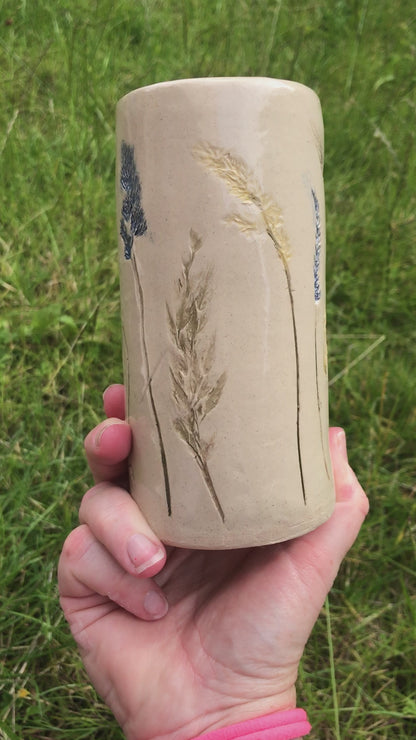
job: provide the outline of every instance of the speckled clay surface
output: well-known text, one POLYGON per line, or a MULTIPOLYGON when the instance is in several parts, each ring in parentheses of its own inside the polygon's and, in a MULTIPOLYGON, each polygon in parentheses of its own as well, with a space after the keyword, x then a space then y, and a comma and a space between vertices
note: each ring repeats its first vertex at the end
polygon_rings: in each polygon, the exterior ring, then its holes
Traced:
POLYGON ((120 100, 117 110, 117 196, 125 379, 128 398, 128 417, 134 430, 134 447, 131 459, 131 492, 156 533, 167 543, 194 548, 230 548, 260 545, 286 540, 312 530, 328 518, 334 506, 334 487, 328 447, 328 406, 325 325, 325 227, 323 177, 323 127, 319 99, 310 89, 292 82, 261 78, 209 78, 162 83, 134 91, 120 100))

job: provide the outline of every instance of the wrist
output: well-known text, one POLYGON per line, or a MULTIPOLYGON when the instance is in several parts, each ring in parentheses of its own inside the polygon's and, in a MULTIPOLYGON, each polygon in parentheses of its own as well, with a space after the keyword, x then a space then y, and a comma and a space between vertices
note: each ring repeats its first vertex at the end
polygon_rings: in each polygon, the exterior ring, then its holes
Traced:
MULTIPOLYGON (((294 687, 289 690, 276 695, 238 704, 207 712, 190 722, 187 727, 183 726, 177 735, 154 739, 158 740, 203 740, 211 740, 211 734, 218 732, 227 732, 230 727, 249 724, 256 721, 260 718, 283 714, 285 712, 296 711, 296 691, 294 687)), ((259 735, 259 739, 255 738, 253 740, 270 740, 259 735)), ((244 740, 252 740, 250 735, 246 739, 243 734, 244 740)), ((224 734, 224 740, 228 740, 228 735, 224 734)), ((238 740, 238 734, 235 739, 238 740)))
POLYGON ((223 727, 192 738, 193 740, 299 740, 309 734, 311 727, 305 711, 301 709, 293 709, 291 710, 283 710, 266 715, 223 727))
POLYGON ((215 730, 233 725, 239 723, 246 722, 275 713, 292 710, 296 710, 296 691, 294 689, 278 697, 275 696, 242 704, 237 704, 233 706, 225 708, 220 711, 205 714, 201 719, 201 727, 194 735, 190 734, 190 738, 197 737, 215 730))
MULTIPOLYGON (((158 711, 151 717, 149 722, 144 722, 142 716, 139 724, 136 717, 132 720, 122 724, 126 740, 193 740, 200 737, 209 739, 209 734, 218 730, 222 730, 234 725, 254 721, 265 716, 296 710, 296 690, 293 685, 289 688, 285 688, 281 692, 248 701, 242 701, 230 702, 228 696, 217 697, 213 707, 207 701, 203 709, 199 706, 198 714, 194 714, 194 705, 186 703, 186 695, 182 697, 180 717, 176 721, 170 704, 168 713, 158 711)), ((253 740, 248 735, 247 740, 253 740)))

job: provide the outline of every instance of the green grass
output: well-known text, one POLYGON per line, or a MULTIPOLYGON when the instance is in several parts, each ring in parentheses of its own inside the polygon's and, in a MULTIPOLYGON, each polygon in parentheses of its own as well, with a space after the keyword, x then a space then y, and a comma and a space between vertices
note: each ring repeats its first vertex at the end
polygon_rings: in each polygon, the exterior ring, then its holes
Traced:
POLYGON ((415 554, 416 310, 416 15, 413 0, 319 0, 315 2, 258 0, 95 0, 3 0, 0 4, 0 176, 1 180, 0 243, 0 453, 1 457, 0 572, 0 737, 48 739, 121 738, 121 733, 88 684, 57 603, 56 565, 62 541, 77 519, 78 500, 90 482, 82 451, 82 436, 101 418, 101 393, 107 383, 122 379, 114 195, 114 116, 116 99, 137 86, 176 77, 223 75, 265 75, 294 79, 313 87, 321 97, 326 129, 327 266, 332 422, 347 428, 351 460, 370 496, 372 509, 358 542, 347 559, 309 643, 301 669, 298 701, 310 711, 314 738, 408 739, 416 734, 415 662, 416 648, 415 554))

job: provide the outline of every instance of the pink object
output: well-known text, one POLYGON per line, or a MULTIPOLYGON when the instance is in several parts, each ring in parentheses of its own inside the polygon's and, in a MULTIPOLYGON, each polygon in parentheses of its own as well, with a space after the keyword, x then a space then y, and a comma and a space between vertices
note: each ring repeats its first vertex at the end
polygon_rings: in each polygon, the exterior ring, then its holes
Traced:
POLYGON ((309 734, 311 727, 305 711, 301 709, 293 709, 295 710, 281 711, 277 712, 218 729, 196 737, 192 740, 295 740, 309 734))

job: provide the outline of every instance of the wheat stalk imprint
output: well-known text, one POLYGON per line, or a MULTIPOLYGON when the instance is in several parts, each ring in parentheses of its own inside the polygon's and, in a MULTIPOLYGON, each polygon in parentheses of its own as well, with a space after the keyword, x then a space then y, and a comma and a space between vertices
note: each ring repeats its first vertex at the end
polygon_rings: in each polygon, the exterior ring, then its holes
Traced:
POLYGON ((306 496, 300 438, 300 383, 299 352, 293 289, 289 264, 290 256, 290 244, 284 226, 282 212, 278 204, 266 193, 262 189, 257 179, 243 159, 219 147, 213 146, 207 143, 203 143, 194 148, 194 156, 206 169, 219 177, 226 185, 230 193, 236 197, 245 207, 251 207, 249 217, 239 212, 230 214, 227 218, 228 222, 237 226, 241 232, 247 235, 266 233, 272 243, 276 253, 283 266, 290 303, 294 346, 296 373, 296 434, 299 469, 303 500, 306 505, 306 496))
POLYGON ((127 261, 131 259, 136 296, 140 311, 140 320, 141 338, 146 376, 146 386, 157 432, 164 479, 168 515, 171 516, 171 496, 166 454, 152 386, 152 381, 145 329, 145 314, 144 295, 139 265, 134 246, 136 237, 145 235, 147 228, 147 223, 141 201, 141 185, 139 175, 135 165, 134 147, 123 141, 121 147, 120 185, 125 194, 122 204, 120 224, 120 233, 124 246, 124 256, 127 261))
POLYGON ((202 245, 202 239, 191 229, 189 252, 182 262, 182 273, 176 284, 177 301, 174 311, 167 305, 168 324, 173 347, 170 369, 172 392, 177 414, 174 420, 174 429, 193 454, 216 510, 222 521, 226 520, 208 466, 208 459, 214 443, 214 437, 208 440, 203 438, 201 427, 208 414, 216 407, 221 397, 226 379, 225 372, 216 377, 213 368, 215 357, 215 335, 207 339, 205 330, 209 303, 211 296, 211 285, 212 269, 207 269, 195 274, 194 265, 195 258, 202 245))

